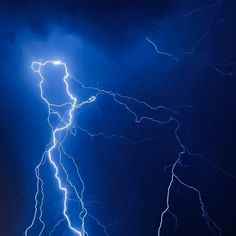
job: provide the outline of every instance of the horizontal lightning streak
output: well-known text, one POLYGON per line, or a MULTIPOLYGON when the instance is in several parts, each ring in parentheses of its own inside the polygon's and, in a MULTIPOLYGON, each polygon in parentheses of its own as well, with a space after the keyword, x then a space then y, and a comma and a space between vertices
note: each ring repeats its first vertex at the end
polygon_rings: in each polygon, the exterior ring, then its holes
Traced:
MULTIPOLYGON (((182 149, 178 156, 178 157, 172 166, 171 171, 171 179, 168 186, 167 192, 166 203, 166 207, 161 214, 160 223, 158 229, 158 236, 162 235, 161 234, 161 230, 163 225, 163 219, 166 213, 168 213, 174 217, 176 222, 174 228, 178 227, 177 226, 177 218, 174 213, 170 211, 170 207, 169 203, 171 191, 175 180, 185 187, 197 193, 203 218, 205 219, 208 226, 211 230, 216 230, 221 235, 222 230, 212 219, 207 213, 206 208, 205 210, 205 205, 202 199, 201 192, 196 188, 186 183, 182 180, 180 178, 175 172, 175 170, 178 164, 182 166, 181 161, 181 156, 186 153, 191 156, 195 155, 188 151, 188 147, 185 147, 178 135, 178 131, 180 127, 180 124, 178 120, 172 116, 168 119, 164 121, 157 120, 151 117, 145 116, 138 117, 135 111, 130 108, 125 102, 122 102, 118 99, 125 99, 130 100, 143 105, 148 108, 152 110, 156 110, 163 109, 175 114, 177 109, 173 109, 162 106, 152 106, 147 103, 136 98, 131 97, 118 94, 111 91, 100 89, 96 87, 89 87, 85 86, 79 81, 75 79, 75 81, 79 83, 83 88, 87 89, 91 89, 97 91, 95 98, 96 98, 101 94, 106 94, 112 96, 113 100, 122 106, 130 113, 134 116, 134 120, 136 123, 140 123, 145 120, 160 124, 161 125, 165 125, 171 122, 175 122, 177 124, 175 130, 175 137, 179 145, 182 149)), ((100 135, 104 136, 106 138, 121 138, 115 135, 107 136, 102 132, 95 134, 90 133, 88 130, 78 127, 80 129, 85 132, 92 137, 100 135)), ((184 106, 187 107, 192 107, 190 106, 184 106)))
MULTIPOLYGON (((162 106, 152 106, 147 103, 136 98, 131 97, 118 94, 111 91, 100 89, 96 87, 91 87, 84 86, 79 80, 73 79, 77 82, 85 89, 91 89, 96 91, 98 93, 93 97, 97 98, 101 94, 105 94, 109 95, 113 98, 114 102, 116 102, 125 108, 128 112, 132 114, 136 123, 140 123, 145 120, 160 124, 161 125, 165 125, 171 122, 175 122, 177 124, 175 130, 175 137, 179 145, 182 149, 178 156, 178 157, 172 166, 171 171, 171 179, 168 186, 167 192, 166 203, 166 207, 161 214, 160 223, 158 229, 158 236, 162 235, 161 234, 161 230, 163 225, 163 220, 166 213, 168 213, 174 217, 176 222, 174 228, 178 227, 177 226, 177 218, 174 213, 170 211, 170 207, 169 203, 171 191, 175 180, 185 187, 197 193, 199 201, 202 214, 208 226, 212 230, 216 230, 220 236, 222 231, 207 213, 200 191, 196 188, 186 183, 182 180, 180 178, 175 172, 175 170, 178 164, 182 166, 181 161, 181 156, 186 153, 191 156, 196 155, 189 152, 188 147, 185 147, 178 135, 178 131, 180 127, 180 124, 178 120, 172 116, 168 119, 164 121, 157 120, 151 117, 145 116, 138 117, 135 111, 130 108, 125 102, 122 102, 118 99, 125 99, 130 100, 136 103, 141 104, 148 108, 152 110, 156 110, 163 109, 175 114, 177 109, 173 109, 162 106)), ((88 130, 78 127, 80 129, 85 132, 92 137, 100 135, 104 136, 106 138, 121 138, 115 135, 107 136, 102 132, 95 134, 90 133, 88 130)), ((183 106, 185 107, 190 107, 192 106, 183 106)))

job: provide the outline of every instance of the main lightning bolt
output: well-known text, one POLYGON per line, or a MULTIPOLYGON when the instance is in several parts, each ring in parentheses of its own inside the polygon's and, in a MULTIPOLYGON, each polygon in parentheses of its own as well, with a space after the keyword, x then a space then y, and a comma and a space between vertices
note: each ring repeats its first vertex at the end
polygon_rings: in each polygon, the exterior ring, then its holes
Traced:
MULTIPOLYGON (((45 223, 42 219, 42 209, 44 197, 43 186, 43 181, 40 175, 40 168, 45 162, 47 157, 52 167, 54 172, 54 176, 57 183, 59 189, 63 194, 63 214, 66 221, 70 230, 74 232, 76 235, 81 236, 87 235, 85 228, 84 221, 87 214, 87 211, 84 205, 83 199, 84 185, 79 173, 78 169, 73 158, 68 155, 68 157, 72 159, 77 169, 77 173, 82 184, 82 189, 79 194, 75 186, 70 180, 66 170, 61 161, 61 154, 62 152, 67 155, 62 146, 63 138, 62 142, 60 139, 63 134, 68 131, 72 123, 73 119, 73 114, 76 107, 78 105, 76 97, 73 96, 70 90, 68 82, 68 76, 69 76, 66 64, 60 61, 45 61, 44 63, 38 62, 33 62, 31 66, 32 70, 37 73, 40 77, 40 81, 39 85, 41 98, 47 104, 48 110, 48 122, 52 130, 52 138, 51 143, 47 146, 45 151, 40 162, 35 169, 35 173, 37 181, 37 190, 35 196, 35 210, 34 214, 33 219, 30 225, 25 231, 25 236, 27 236, 30 230, 31 230, 35 223, 37 215, 39 214, 38 218, 42 225, 39 235, 42 235, 45 227, 45 223), (66 94, 69 98, 69 102, 58 104, 50 103, 44 94, 43 85, 45 79, 41 71, 44 66, 48 65, 64 67, 65 74, 63 78, 63 82, 66 94), (82 223, 81 224, 81 230, 79 230, 74 226, 73 226, 69 215, 67 207, 69 199, 68 194, 69 194, 69 190, 63 182, 64 182, 60 176, 60 169, 66 174, 66 179, 70 186, 74 191, 81 206, 80 218, 82 223), (54 127, 50 122, 50 116, 54 114, 59 118, 59 123, 54 127), (60 112, 56 111, 56 108, 70 106, 62 116, 60 112), (54 156, 52 152, 56 150, 59 151, 59 157, 54 156), (39 203, 38 197, 41 192, 41 199, 39 203)), ((92 102, 91 98, 87 103, 92 102)), ((59 222, 54 226, 56 226, 61 222, 59 222)))

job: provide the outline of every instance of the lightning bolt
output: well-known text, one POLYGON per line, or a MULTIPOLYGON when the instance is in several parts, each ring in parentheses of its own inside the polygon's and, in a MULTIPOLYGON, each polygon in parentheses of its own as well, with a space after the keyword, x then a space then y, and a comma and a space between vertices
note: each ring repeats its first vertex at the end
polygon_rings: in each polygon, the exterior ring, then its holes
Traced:
POLYGON ((76 107, 77 103, 77 99, 72 94, 69 87, 68 80, 69 75, 66 64, 60 61, 45 61, 44 63, 38 62, 33 62, 31 66, 32 70, 38 74, 40 78, 40 82, 39 84, 41 99, 47 104, 48 110, 48 122, 52 130, 52 138, 51 143, 47 146, 45 151, 40 162, 35 169, 35 173, 37 181, 37 188, 35 196, 35 209, 33 219, 31 223, 25 231, 25 236, 27 236, 29 231, 31 230, 35 223, 37 215, 39 214, 39 218, 38 218, 42 225, 39 235, 40 236, 42 235, 45 228, 45 223, 42 219, 42 209, 44 198, 43 185, 43 181, 40 175, 40 169, 45 162, 47 157, 54 171, 54 176, 57 183, 59 189, 63 194, 63 214, 69 228, 73 232, 78 236, 82 236, 87 235, 84 222, 87 212, 83 200, 84 184, 79 174, 77 166, 77 173, 82 184, 82 189, 79 195, 76 188, 70 180, 67 172, 61 161, 61 154, 62 152, 72 159, 76 166, 74 159, 65 153, 64 148, 63 150, 62 145, 63 139, 61 142, 60 138, 63 133, 68 131, 72 123, 73 119, 74 111, 76 107), (59 104, 51 104, 48 100, 44 95, 43 84, 45 79, 40 69, 47 65, 64 67, 65 74, 63 80, 65 91, 70 101, 65 103, 59 104), (69 199, 68 197, 69 191, 60 176, 60 169, 62 169, 66 175, 66 179, 67 181, 74 191, 81 206, 80 218, 82 223, 81 224, 81 230, 78 230, 72 223, 67 211, 68 211, 67 207, 69 199), (50 122, 50 116, 56 114, 60 119, 58 124, 55 128, 50 122), (53 111, 58 107, 63 107, 65 106, 69 106, 65 113, 62 117, 59 112, 53 111), (59 162, 53 154, 55 150, 59 150, 59 162), (40 201, 38 200, 39 194, 41 194, 41 198, 40 201))
POLYGON ((216 2, 202 7, 194 9, 185 14, 183 17, 187 17, 198 13, 202 12, 206 10, 213 9, 219 7, 219 5, 223 2, 225 1, 223 0, 217 0, 216 2))
MULTIPOLYGON (((156 235, 160 236, 166 215, 168 214, 176 219, 175 229, 177 226, 177 216, 171 210, 170 201, 171 191, 174 185, 178 183, 184 187, 193 191, 198 196, 199 204, 204 219, 209 228, 221 235, 222 230, 208 214, 200 190, 185 181, 176 173, 176 169, 183 166, 182 161, 182 157, 185 153, 190 156, 197 156, 191 153, 181 140, 178 133, 180 128, 180 121, 174 117, 178 114, 177 109, 183 106, 171 108, 160 106, 152 106, 146 102, 133 97, 123 95, 95 87, 85 86, 78 80, 69 75, 66 64, 60 61, 46 61, 44 62, 33 62, 31 66, 32 70, 38 74, 40 78, 39 86, 41 98, 46 104, 48 109, 48 123, 51 128, 51 142, 47 145, 39 163, 35 169, 36 183, 36 187, 34 213, 32 221, 25 231, 25 236, 30 233, 38 220, 41 225, 39 236, 43 235, 46 225, 43 219, 44 187, 44 181, 40 174, 41 167, 48 161, 52 168, 57 186, 63 195, 63 217, 54 225, 49 234, 51 236, 55 230, 62 222, 66 221, 68 227, 75 235, 82 236, 88 236, 85 225, 85 220, 87 216, 95 221, 103 230, 105 235, 110 235, 107 231, 107 226, 104 226, 100 221, 87 211, 84 201, 84 196, 85 186, 74 158, 68 154, 63 147, 63 143, 68 133, 72 127, 75 110, 81 108, 85 105, 95 102, 98 97, 104 95, 108 95, 127 112, 133 117, 134 122, 141 125, 145 121, 160 125, 166 125, 175 122, 175 127, 174 132, 175 138, 181 149, 174 163, 170 164, 171 174, 166 194, 166 208, 161 212, 160 219, 156 235), (66 94, 69 98, 69 102, 61 103, 50 103, 44 94, 43 84, 45 79, 41 70, 47 65, 64 68, 65 74, 62 79, 66 94), (68 81, 69 77, 78 83, 82 88, 91 90, 96 93, 88 99, 79 103, 76 97, 72 93, 68 81), (166 110, 170 115, 166 120, 159 120, 151 116, 143 115, 139 115, 130 103, 138 104, 152 111, 166 110), (76 195, 76 200, 80 205, 79 217, 81 222, 79 226, 72 223, 71 217, 68 211, 68 202, 72 200, 69 196, 70 190, 76 195), (77 176, 82 186, 79 192, 63 164, 63 157, 70 159, 75 167, 77 176), (50 122, 51 115, 54 115, 60 120, 56 126, 50 122), (66 107, 65 113, 61 114, 56 108, 66 107), (55 150, 60 155, 55 155, 55 150)), ((156 139, 158 137, 146 138, 138 140, 134 140, 129 137, 115 135, 117 134, 108 135, 103 132, 93 133, 79 126, 74 126, 92 137, 101 136, 108 139, 118 139, 123 138, 134 144, 145 142, 152 139, 156 139)), ((175 60, 173 55, 161 52, 175 60)), ((184 106, 188 108, 190 106, 184 106)))
POLYGON ((155 50, 158 54, 167 56, 176 61, 179 62, 179 59, 172 54, 168 52, 162 51, 159 50, 157 46, 152 40, 147 37, 146 36, 146 41, 148 42, 153 46, 155 50))
MULTIPOLYGON (((165 214, 169 213, 174 218, 176 222, 174 228, 174 230, 177 226, 177 216, 171 211, 170 206, 170 200, 171 190, 175 183, 179 183, 186 188, 191 190, 197 194, 199 201, 200 208, 202 212, 202 216, 210 230, 211 230, 221 235, 222 230, 208 214, 203 200, 201 192, 193 186, 185 182, 177 175, 176 171, 177 167, 183 166, 182 161, 182 157, 185 153, 192 157, 197 156, 203 157, 202 154, 195 154, 191 153, 181 140, 178 134, 180 127, 180 121, 173 116, 176 114, 176 110, 181 107, 185 107, 189 108, 189 105, 184 106, 182 105, 176 108, 170 108, 162 106, 153 106, 145 102, 133 97, 126 96, 110 91, 103 90, 96 87, 89 87, 85 86, 79 81, 75 79, 84 89, 91 89, 97 91, 96 98, 102 94, 106 94, 112 97, 114 101, 119 104, 134 117, 134 122, 140 124, 144 121, 149 121, 161 125, 165 125, 171 122, 176 122, 176 127, 174 132, 176 140, 179 145, 181 149, 175 162, 171 166, 171 175, 169 184, 167 189, 166 200, 166 208, 162 211, 158 228, 157 232, 158 236, 161 236, 161 230, 163 226, 165 214), (135 103, 140 104, 149 109, 153 111, 164 110, 169 111, 172 115, 167 119, 163 121, 147 116, 138 116, 136 112, 123 100, 130 101, 135 103)), ((91 137, 102 136, 108 139, 112 139, 113 138, 117 139, 122 138, 126 139, 132 143, 139 143, 147 141, 148 139, 137 140, 133 140, 128 137, 124 136, 118 136, 114 134, 109 136, 108 136, 102 132, 96 133, 92 133, 85 129, 77 127, 86 133, 91 137)), ((162 52, 158 53, 171 57, 173 59, 172 54, 162 52)), ((211 162, 210 164, 215 167, 211 162)), ((221 173, 223 171, 220 169, 221 173)), ((232 176, 226 172, 228 175, 232 176)), ((155 139, 151 138, 149 139, 155 139)))
MULTIPOLYGON (((200 208, 202 213, 202 217, 203 217, 207 225, 211 231, 218 233, 218 235, 222 235, 222 230, 210 216, 207 212, 206 207, 201 194, 200 190, 189 184, 185 182, 177 175, 176 170, 179 167, 183 166, 182 161, 182 155, 186 154, 190 156, 199 156, 204 159, 207 159, 201 154, 195 154, 191 153, 181 140, 178 133, 180 127, 180 123, 178 119, 172 117, 166 122, 174 121, 176 122, 175 135, 176 140, 181 148, 181 150, 178 155, 178 157, 175 162, 168 167, 171 167, 171 175, 169 184, 167 189, 166 200, 166 208, 162 211, 158 228, 158 236, 161 236, 161 231, 163 227, 164 217, 168 214, 173 217, 174 217, 175 221, 175 225, 174 230, 177 226, 177 222, 178 218, 171 210, 170 201, 171 191, 174 185, 178 183, 186 188, 191 190, 196 193, 198 197, 200 208)), ((168 52, 162 51, 158 49, 156 44, 148 38, 145 39, 154 47, 157 54, 167 56, 171 59, 178 61, 180 60, 168 52)), ((195 44, 189 54, 193 54, 198 44, 215 26, 224 20, 219 20, 216 24, 205 33, 195 44)), ((209 163, 212 167, 234 179, 235 177, 220 168, 215 166, 213 163, 209 163)), ((214 68, 217 72, 223 75, 232 75, 231 73, 229 74, 224 73, 217 68, 215 66, 214 68)), ((154 107, 148 107, 152 109, 154 107)), ((208 7, 213 7, 212 5, 208 7)), ((157 120, 152 120, 155 121, 157 120)))

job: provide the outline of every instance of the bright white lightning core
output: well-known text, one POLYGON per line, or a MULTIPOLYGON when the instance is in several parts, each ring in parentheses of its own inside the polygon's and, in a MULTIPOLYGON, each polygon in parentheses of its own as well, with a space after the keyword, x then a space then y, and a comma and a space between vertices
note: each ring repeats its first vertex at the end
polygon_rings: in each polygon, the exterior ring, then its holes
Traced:
MULTIPOLYGON (((51 229, 49 236, 53 235, 57 227, 65 220, 69 229, 73 235, 82 236, 88 236, 85 225, 86 218, 89 217, 97 223, 103 230, 104 234, 108 236, 107 227, 103 224, 87 211, 84 201, 84 193, 85 187, 74 158, 68 155, 62 145, 68 132, 72 125, 75 110, 84 106, 84 105, 93 103, 100 95, 109 95, 120 107, 131 115, 136 123, 141 125, 143 121, 150 122, 161 125, 165 125, 169 123, 175 123, 175 127, 174 134, 177 142, 181 149, 177 157, 175 162, 171 164, 171 174, 167 189, 165 207, 160 216, 160 222, 157 228, 157 235, 160 236, 162 232, 164 222, 164 218, 168 215, 175 218, 177 228, 177 216, 171 211, 170 200, 170 196, 174 185, 179 184, 191 190, 197 194, 203 217, 210 229, 221 235, 221 229, 210 217, 207 213, 201 194, 199 190, 183 180, 177 173, 176 169, 182 167, 182 157, 185 153, 190 156, 196 156, 196 154, 192 154, 180 139, 179 134, 180 123, 178 119, 173 116, 176 112, 176 108, 168 108, 161 106, 153 106, 136 98, 123 95, 94 87, 86 87, 81 82, 74 79, 84 89, 88 89, 93 91, 95 94, 88 99, 79 103, 76 98, 72 93, 68 82, 69 76, 67 65, 59 60, 54 60, 42 62, 33 62, 31 66, 32 70, 38 74, 40 78, 39 86, 40 90, 41 98, 47 105, 48 109, 48 123, 51 128, 51 134, 52 140, 47 146, 38 165, 34 168, 37 181, 35 199, 35 208, 33 218, 31 224, 25 229, 25 236, 31 235, 45 235, 46 222, 44 222, 43 217, 44 191, 44 181, 40 174, 41 167, 48 161, 51 165, 55 180, 58 188, 63 195, 63 218, 58 221, 51 229), (64 90, 66 94, 66 102, 60 103, 55 102, 51 103, 45 94, 43 85, 46 80, 42 71, 46 66, 61 67, 64 69, 64 75, 62 79, 64 90), (135 109, 130 106, 130 102, 141 105, 152 111, 164 110, 171 114, 166 120, 159 120, 151 116, 143 115, 138 115, 135 109), (76 183, 73 183, 68 172, 63 164, 62 155, 71 160, 76 170, 77 176, 80 182, 81 186, 80 190, 77 190, 76 183), (76 201, 80 206, 78 210, 79 222, 74 222, 73 217, 69 214, 68 205, 71 200, 69 196, 71 191, 76 197, 76 201), (50 118, 55 115, 58 121, 56 125, 51 123, 50 118), (40 230, 34 228, 39 224, 41 225, 40 230)), ((118 136, 115 134, 109 136, 102 132, 96 133, 92 133, 79 126, 75 126, 80 130, 90 136, 102 136, 108 139, 125 139, 130 142, 135 144, 147 141, 151 139, 155 139, 155 137, 138 140, 134 140, 125 136, 118 136)))
POLYGON ((45 227, 45 224, 42 219, 42 209, 44 197, 43 188, 43 182, 40 176, 40 167, 44 164, 46 155, 50 163, 53 168, 54 174, 58 187, 63 194, 63 214, 65 218, 70 229, 77 235, 82 236, 87 234, 84 227, 84 218, 86 217, 87 211, 85 208, 83 200, 83 194, 84 188, 82 180, 79 175, 79 179, 81 180, 83 187, 79 195, 76 188, 69 179, 69 177, 62 163, 58 157, 54 156, 53 151, 58 150, 61 156, 62 151, 65 153, 62 147, 61 135, 68 131, 72 123, 73 117, 73 113, 77 104, 77 99, 72 94, 69 87, 67 79, 69 75, 66 64, 60 61, 45 61, 44 63, 38 62, 33 62, 31 66, 32 70, 38 73, 40 77, 40 81, 39 85, 41 97, 46 103, 48 107, 48 122, 52 129, 52 141, 48 146, 38 166, 36 167, 35 172, 37 180, 37 191, 35 197, 35 210, 33 219, 31 225, 25 230, 25 235, 28 235, 29 232, 34 225, 39 211, 39 221, 43 224, 39 235, 42 235, 45 227), (50 103, 44 94, 43 87, 44 80, 45 80, 41 70, 46 65, 60 66, 64 68, 65 75, 64 75, 63 79, 65 91, 69 98, 69 102, 61 104, 54 104, 50 103), (80 213, 81 225, 79 231, 71 222, 70 217, 67 212, 68 198, 68 193, 69 191, 60 176, 60 171, 64 171, 67 177, 67 181, 75 192, 82 209, 80 213), (49 119, 52 114, 56 114, 60 120, 56 126, 51 125, 49 119), (57 107, 62 107, 64 106, 70 107, 62 114, 54 109, 57 107), (40 204, 38 199, 39 191, 42 195, 40 204))

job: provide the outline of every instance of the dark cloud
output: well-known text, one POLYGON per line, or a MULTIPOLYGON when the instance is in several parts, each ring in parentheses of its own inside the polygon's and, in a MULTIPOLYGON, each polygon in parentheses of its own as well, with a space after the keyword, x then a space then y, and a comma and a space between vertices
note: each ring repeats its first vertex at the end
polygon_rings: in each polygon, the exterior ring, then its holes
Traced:
POLYGON ((13 36, 21 31, 22 27, 26 27, 40 36, 46 36, 50 30, 50 26, 54 25, 59 26, 67 31, 74 33, 77 33, 91 40, 102 40, 109 41, 109 40, 122 42, 125 39, 127 39, 130 31, 135 31, 139 32, 150 29, 158 20, 167 15, 173 13, 176 9, 176 1, 170 0, 149 0, 143 1, 126 0, 116 1, 108 0, 72 1, 57 1, 9 1, 0 3, 1 11, 1 21, 6 22, 5 35, 13 36))

